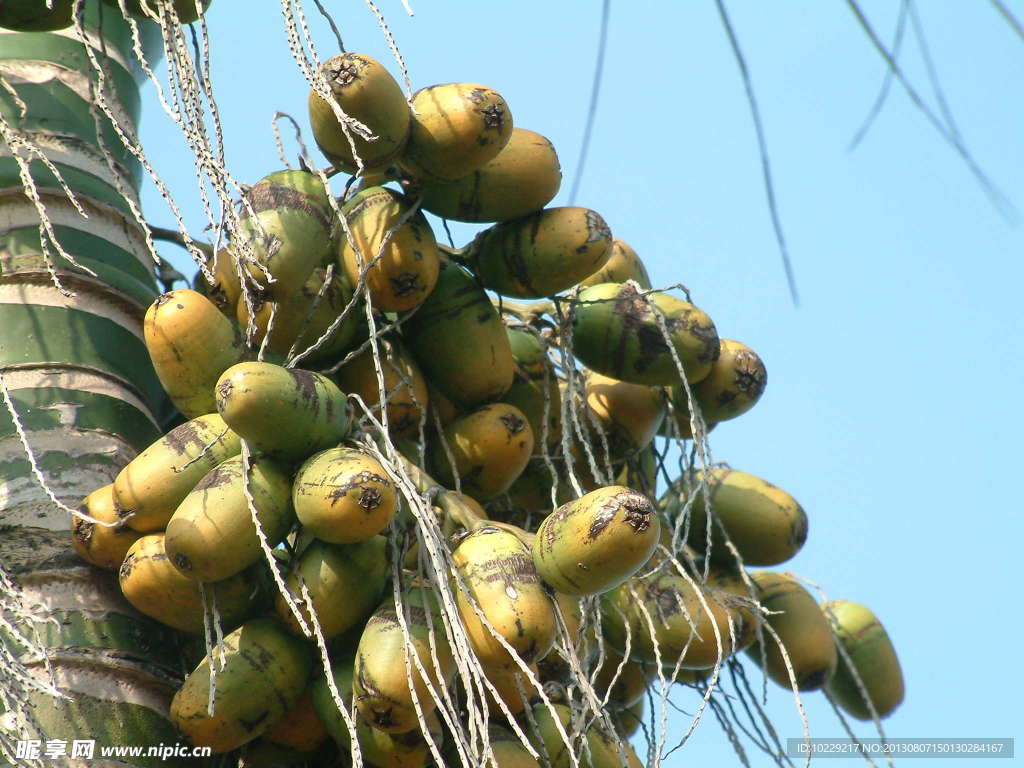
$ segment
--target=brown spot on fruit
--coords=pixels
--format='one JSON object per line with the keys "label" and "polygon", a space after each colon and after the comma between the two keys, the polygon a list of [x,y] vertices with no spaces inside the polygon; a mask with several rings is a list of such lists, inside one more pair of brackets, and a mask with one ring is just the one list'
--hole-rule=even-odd
{"label": "brown spot on fruit", "polygon": [[358,68],[350,61],[344,61],[340,56],[339,59],[326,67],[327,71],[329,84],[333,90],[341,90],[355,82],[358,78]]}
{"label": "brown spot on fruit", "polygon": [[663,621],[681,612],[683,603],[681,596],[675,588],[663,586],[656,580],[645,589],[645,601],[653,603],[657,609],[659,618]]}
{"label": "brown spot on fruit", "polygon": [[413,293],[418,293],[423,291],[424,287],[421,282],[421,275],[413,272],[403,272],[393,277],[389,278],[394,296],[400,298]]}
{"label": "brown spot on fruit", "polygon": [[623,317],[627,325],[643,322],[650,313],[645,297],[639,295],[638,291],[632,286],[628,284],[623,284],[613,302],[613,313]]}
{"label": "brown spot on fruit", "polygon": [[[264,181],[253,186],[244,196],[249,205],[242,209],[240,219],[245,220],[251,218],[249,208],[255,214],[267,211],[299,211],[315,219],[326,230],[330,230],[331,220],[316,198],[287,185]],[[267,235],[263,242],[268,251],[272,251],[278,238],[272,235]],[[276,248],[280,248],[279,242]]]}
{"label": "brown spot on fruit", "polygon": [[[76,516],[73,520],[72,527],[72,533],[73,537],[84,545],[88,545],[93,533],[94,525],[85,519]],[[87,514],[87,509],[83,506],[77,511]]]}
{"label": "brown spot on fruit", "polygon": [[397,615],[394,611],[381,611],[371,616],[367,621],[366,627],[376,625],[395,626],[399,626]]}
{"label": "brown spot on fruit", "polygon": [[189,558],[182,553],[177,553],[171,557],[172,563],[181,571],[186,573],[192,570],[192,564]]}
{"label": "brown spot on fruit", "polygon": [[129,553],[126,557],[119,569],[119,580],[123,581],[129,578],[134,568],[136,556],[134,553]]}
{"label": "brown spot on fruit", "polygon": [[488,561],[481,566],[480,570],[487,570],[485,574],[478,574],[473,577],[484,583],[503,581],[507,587],[513,587],[517,585],[538,583],[539,579],[532,558],[524,553],[513,553],[506,557],[498,557]]}
{"label": "brown spot on fruit", "polygon": [[[663,355],[668,352],[669,348],[665,341],[664,335],[660,326],[652,326],[644,324],[636,326],[636,336],[639,348],[639,354],[634,364],[635,371],[642,372],[648,368]],[[670,325],[666,323],[671,334],[672,329]]]}
{"label": "brown spot on fruit", "polygon": [[639,534],[644,532],[649,528],[651,517],[654,512],[653,505],[644,495],[631,492],[616,495],[615,499],[622,507],[626,523],[630,525],[635,534]]}
{"label": "brown spot on fruit", "polygon": [[686,311],[683,316],[674,321],[667,324],[671,333],[681,328],[703,342],[705,347],[696,358],[698,362],[713,362],[719,359],[721,351],[721,345],[716,330],[713,325],[705,326],[700,323],[699,313]]}
{"label": "brown spot on fruit", "polygon": [[219,487],[231,483],[237,478],[241,477],[241,464],[234,465],[222,465],[207,474],[194,488],[195,491],[205,490]]}
{"label": "brown spot on fruit", "polygon": [[508,432],[510,437],[522,432],[526,425],[525,421],[512,413],[507,413],[498,418],[500,419]]}
{"label": "brown spot on fruit", "polygon": [[205,446],[205,441],[200,438],[196,424],[192,422],[187,422],[170,431],[164,438],[164,442],[179,456],[184,456],[189,445],[195,445],[199,447]]}
{"label": "brown spot on fruit", "polygon": [[546,534],[544,543],[546,550],[550,553],[556,540],[559,531],[563,526],[565,522],[571,515],[574,510],[573,501],[561,506],[556,510],[545,520],[544,525]]}
{"label": "brown spot on fruit", "polygon": [[621,374],[625,367],[625,357],[627,341],[631,334],[636,337],[640,353],[634,364],[636,371],[643,371],[656,359],[668,349],[659,327],[651,327],[652,313],[645,297],[629,284],[623,284],[613,302],[612,313],[622,317],[623,328],[618,337],[618,342],[613,354],[613,367],[616,373]]}
{"label": "brown spot on fruit", "polygon": [[587,229],[588,235],[586,243],[602,240],[611,240],[612,236],[610,228],[604,219],[596,212],[588,209],[585,214],[585,222]]}
{"label": "brown spot on fruit", "polygon": [[616,508],[615,504],[607,504],[602,506],[592,521],[588,531],[588,538],[592,541],[600,535],[614,519]]}
{"label": "brown spot on fruit", "polygon": [[766,387],[766,372],[764,368],[753,360],[747,359],[755,356],[745,352],[741,352],[736,356],[740,359],[735,373],[734,384],[739,390],[747,394],[750,398],[755,399],[760,397]]}
{"label": "brown spot on fruit", "polygon": [[368,512],[372,511],[382,503],[383,497],[382,493],[378,489],[372,488],[364,488],[361,493],[358,502],[359,506]]}
{"label": "brown spot on fruit", "polygon": [[505,120],[505,110],[501,105],[493,104],[480,111],[484,118],[484,122],[485,128],[491,129],[500,130]]}
{"label": "brown spot on fruit", "polygon": [[288,369],[295,383],[301,398],[305,407],[312,411],[317,410],[318,400],[318,395],[316,389],[316,380],[313,373],[300,369]]}

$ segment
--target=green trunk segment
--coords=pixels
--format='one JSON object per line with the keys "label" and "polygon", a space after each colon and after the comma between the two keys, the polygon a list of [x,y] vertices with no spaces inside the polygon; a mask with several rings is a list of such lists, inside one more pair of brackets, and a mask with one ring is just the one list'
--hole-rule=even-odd
{"label": "green trunk segment", "polygon": [[157,405],[163,400],[163,391],[152,367],[144,341],[110,319],[79,310],[37,305],[0,304],[0,327],[5,329],[0,345],[0,365],[63,362],[107,371],[137,387],[149,405]]}
{"label": "green trunk segment", "polygon": [[[50,62],[77,72],[90,72],[91,66],[86,50],[80,41],[56,35],[13,35],[5,38],[0,54],[0,61],[33,62]],[[96,58],[106,69],[105,75],[113,91],[121,101],[133,121],[137,123],[141,112],[141,96],[130,73],[113,58],[104,56],[98,48],[93,51]],[[84,116],[91,123],[87,106]],[[110,47],[107,52],[116,53],[116,48]]]}
{"label": "green trunk segment", "polygon": [[[123,291],[136,300],[145,299],[144,310],[158,294],[152,270],[145,265],[133,254],[90,233],[55,224],[54,231],[64,250],[77,261],[99,273],[98,264],[106,268],[106,276],[118,274],[117,283],[103,275],[99,276],[113,288]],[[0,235],[0,257],[3,271],[13,270],[22,265],[46,266],[41,256],[42,251],[38,227],[14,229]],[[56,266],[63,267],[69,263],[50,249],[51,256]]]}
{"label": "green trunk segment", "polygon": [[[69,71],[71,77],[84,74],[92,76],[90,63],[83,43],[57,34],[6,34],[3,39],[0,66],[20,97],[29,107],[27,116],[22,120],[18,106],[7,91],[0,91],[0,111],[10,124],[19,130],[33,132],[41,131],[79,138],[98,150],[95,119],[89,108],[89,79],[79,78],[79,94],[65,84],[52,80],[38,84],[21,81],[18,75],[27,66],[50,61]],[[102,51],[99,37],[93,39],[95,56],[106,69],[109,104],[116,98],[133,124],[137,125],[141,108],[141,98],[137,86],[146,76],[133,60],[129,24],[113,9],[100,9],[99,4],[89,1],[86,9],[85,26],[92,33],[102,29]],[[104,140],[111,153],[131,174],[133,187],[138,188],[142,178],[140,164],[124,147],[106,118],[102,115]],[[148,60],[155,66],[162,55],[162,44],[159,29],[155,24],[143,23],[138,25],[142,47]],[[134,71],[130,72],[122,65],[130,61]]]}
{"label": "green trunk segment", "polygon": [[[73,739],[94,739],[97,761],[102,747],[133,745],[147,747],[181,742],[166,720],[166,708],[185,671],[180,660],[182,653],[166,654],[182,645],[168,629],[135,614],[118,594],[115,574],[73,564],[66,569],[21,574],[21,585],[32,604],[46,607],[46,616],[57,621],[37,623],[38,641],[48,648],[54,659],[55,679],[71,698],[59,701],[41,694],[31,697],[32,715],[43,729],[44,739],[67,739],[69,751]],[[196,765],[185,761],[160,763],[158,758],[124,760],[127,765]],[[182,648],[183,654],[194,655],[193,651]]]}
{"label": "green trunk segment", "polygon": [[[102,32],[102,44],[111,55],[118,56],[125,61],[131,58],[132,43],[130,26],[117,8],[107,7],[93,0],[86,0],[83,22],[87,32],[94,36],[98,31]],[[137,26],[142,47],[151,65],[157,65],[163,53],[160,31],[156,24],[142,23]],[[58,35],[11,35],[6,39],[26,38],[46,41]],[[132,74],[139,85],[145,80],[144,74],[132,61]],[[73,33],[74,24],[73,19],[66,33]],[[97,37],[94,42],[99,52],[101,43]],[[25,0],[14,0],[15,4]]]}
{"label": "green trunk segment", "polygon": [[[24,119],[19,119],[19,108],[12,95],[5,90],[0,90],[0,113],[9,124],[22,131],[47,132],[79,138],[94,146],[100,146],[95,120],[89,108],[89,102],[62,83],[52,80],[41,84],[20,82],[12,84],[15,91],[24,103],[34,105]],[[117,162],[131,169],[133,180],[139,176],[138,162],[124,147],[117,135],[103,114],[99,112],[102,128],[101,134],[105,145]]]}
{"label": "green trunk segment", "polygon": [[[48,614],[57,622],[39,622],[35,628],[41,644],[54,649],[102,649],[115,652],[118,658],[147,662],[154,672],[176,680],[184,677],[184,663],[176,655],[170,665],[153,664],[149,657],[159,648],[181,648],[181,653],[195,655],[185,646],[189,642],[165,626],[138,614],[121,596],[115,572],[98,570],[79,560],[72,568],[60,574],[51,571],[22,575],[22,586],[34,602],[49,604]],[[97,615],[86,615],[76,608],[76,597],[63,597],[83,593],[95,602],[100,611]],[[28,628],[18,623],[18,628],[24,632]]]}
{"label": "green trunk segment", "polygon": [[48,647],[70,647],[108,649],[115,648],[120,653],[146,658],[156,649],[174,646],[178,641],[173,631],[155,622],[150,622],[135,615],[112,614],[102,621],[92,620],[77,612],[61,610],[52,614],[59,624],[47,623],[38,626],[40,643]]}
{"label": "green trunk segment", "polygon": [[[131,61],[132,74],[138,86],[146,82],[146,75],[134,60],[134,56],[130,53],[132,49],[131,26],[118,10],[111,8],[93,0],[86,0],[86,10],[84,16],[84,25],[89,30],[101,30],[108,52],[118,51],[124,59]],[[151,67],[155,68],[160,62],[163,56],[162,36],[158,25],[150,22],[138,22],[137,28],[143,51]]]}
{"label": "green trunk segment", "polygon": [[[159,429],[150,416],[127,401],[106,395],[85,391],[56,387],[37,387],[29,389],[11,389],[10,394],[22,424],[27,433],[44,430],[56,429],[68,422],[79,429],[104,431],[116,434],[135,449],[141,451],[160,436]],[[0,439],[14,433],[13,421],[8,411],[0,409]]]}
{"label": "green trunk segment", "polygon": [[[40,203],[46,210],[54,231],[60,240],[59,228],[64,228],[71,233],[85,233],[100,241],[104,246],[111,245],[128,252],[139,264],[143,275],[153,275],[150,252],[146,244],[144,233],[138,222],[115,208],[80,192],[76,193],[77,208],[62,189],[37,185],[36,189]],[[36,204],[20,188],[0,188],[0,205],[11,206],[7,216],[9,232],[28,229],[38,230],[38,217]],[[84,217],[78,208],[85,212]]]}
{"label": "green trunk segment", "polygon": [[[0,492],[4,500],[3,529],[17,529],[18,533],[0,537],[0,562],[8,569],[33,568],[57,558],[70,546],[70,514],[52,504],[42,491],[27,459],[23,457],[20,441],[15,437],[8,437],[0,445],[5,455],[0,464]],[[111,482],[120,467],[134,453],[131,448],[115,438],[97,433],[63,428],[46,432],[34,432],[29,436],[36,462],[52,492],[67,505],[76,505],[91,492]],[[24,551],[24,542],[18,539],[30,530],[46,534],[46,539],[33,546],[32,551]],[[54,532],[60,534],[55,542],[47,537]]]}
{"label": "green trunk segment", "polygon": [[[106,264],[87,258],[80,257],[76,259],[82,268],[76,267],[59,257],[55,257],[56,270],[62,282],[67,283],[78,279],[95,280],[121,294],[124,299],[134,302],[140,311],[150,304],[160,294],[151,285],[141,282],[119,270]],[[6,258],[0,255],[0,275],[10,276],[20,273],[19,277],[26,277],[38,282],[46,272],[45,279],[49,279],[45,261],[40,254],[27,254],[29,255]],[[94,277],[85,272],[84,267],[96,273]]]}
{"label": "green trunk segment", "polygon": [[[82,193],[118,209],[126,216],[132,216],[130,207],[121,195],[117,192],[116,188],[97,176],[60,162],[53,162],[55,166],[66,184],[78,194]],[[16,161],[9,157],[0,157],[0,188],[20,187],[19,167]],[[30,166],[31,175],[40,186],[56,188],[59,184],[57,177],[39,161],[34,161]]]}
{"label": "green trunk segment", "polygon": [[[38,465],[45,475],[53,476],[62,473],[70,473],[81,469],[86,456],[58,451],[51,451],[35,455]],[[18,459],[10,462],[0,462],[0,480],[12,480],[27,474],[29,463],[27,459],[23,460]],[[114,460],[99,453],[87,454],[95,466],[104,467],[116,467]]]}
{"label": "green trunk segment", "polygon": [[[99,759],[103,747],[143,747],[143,756],[110,756],[105,759],[123,761],[113,764],[143,768],[193,768],[207,764],[205,760],[189,757],[175,757],[145,756],[146,749],[180,746],[190,749],[162,714],[141,705],[97,699],[76,692],[70,699],[56,700],[44,694],[33,695],[31,702],[33,715],[48,739],[66,740],[69,753],[74,740],[94,740],[94,759]],[[67,764],[62,761],[53,761],[54,765]]]}

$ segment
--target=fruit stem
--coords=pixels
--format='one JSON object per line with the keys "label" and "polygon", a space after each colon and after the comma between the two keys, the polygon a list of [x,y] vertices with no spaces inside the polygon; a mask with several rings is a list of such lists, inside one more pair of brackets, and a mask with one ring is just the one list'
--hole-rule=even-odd
{"label": "fruit stem", "polygon": [[467,249],[458,249],[439,242],[437,244],[437,248],[440,253],[450,261],[454,261],[461,264],[465,264],[465,256]]}
{"label": "fruit stem", "polygon": [[445,490],[437,496],[436,502],[445,514],[446,518],[462,526],[472,532],[491,523],[480,517],[456,494]]}
{"label": "fruit stem", "polygon": [[471,507],[456,494],[437,483],[429,474],[406,457],[401,456],[403,467],[419,492],[433,496],[433,504],[441,509],[445,516],[445,523],[451,521],[462,526],[468,530],[473,531],[488,523],[473,511]]}
{"label": "fruit stem", "polygon": [[175,230],[149,225],[149,229],[152,237],[158,240],[175,243],[183,248],[188,249],[190,243],[204,253],[207,257],[211,257],[214,251],[213,247],[207,243],[193,239],[187,242],[182,234]]}
{"label": "fruit stem", "polygon": [[531,323],[544,314],[555,316],[555,305],[550,301],[542,300],[527,304],[502,299],[492,298],[492,304],[501,312],[510,314],[527,323]]}

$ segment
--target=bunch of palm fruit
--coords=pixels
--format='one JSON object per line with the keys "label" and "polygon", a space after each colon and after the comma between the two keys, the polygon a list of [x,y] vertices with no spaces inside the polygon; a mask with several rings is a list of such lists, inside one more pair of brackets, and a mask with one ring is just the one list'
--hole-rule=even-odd
{"label": "bunch of palm fruit", "polygon": [[[355,174],[343,197],[334,200],[324,172],[281,170],[246,189],[230,244],[210,256],[193,289],[167,292],[150,307],[143,330],[154,368],[185,420],[128,464],[112,483],[86,497],[72,534],[79,553],[97,566],[118,569],[123,594],[142,614],[206,641],[170,708],[172,720],[190,742],[224,752],[244,747],[247,765],[326,764],[333,749],[371,765],[619,766],[641,764],[628,740],[644,718],[644,693],[652,684],[713,685],[723,662],[744,649],[774,682],[806,691],[824,688],[855,718],[885,717],[903,699],[899,664],[883,627],[868,609],[849,602],[818,603],[793,576],[744,567],[781,565],[801,550],[808,519],[792,495],[752,475],[719,466],[691,466],[657,499],[658,439],[702,442],[709,427],[741,415],[759,400],[766,382],[765,366],[752,348],[720,337],[709,315],[688,301],[653,288],[639,256],[592,209],[548,206],[561,184],[557,155],[545,137],[513,125],[511,110],[496,90],[464,83],[427,87],[408,99],[385,68],[365,55],[350,53],[327,60],[309,101],[313,135],[335,172]],[[425,213],[488,225],[463,249],[440,247]]]}

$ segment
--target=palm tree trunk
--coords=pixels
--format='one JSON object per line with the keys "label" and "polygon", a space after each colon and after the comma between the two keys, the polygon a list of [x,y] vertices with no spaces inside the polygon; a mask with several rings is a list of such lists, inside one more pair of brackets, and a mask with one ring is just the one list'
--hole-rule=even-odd
{"label": "palm tree trunk", "polygon": [[[75,194],[88,219],[75,210],[53,173],[37,159],[29,167],[53,230],[66,252],[95,276],[54,254],[57,277],[72,296],[59,290],[47,268],[37,209],[23,187],[15,154],[32,159],[15,141],[0,142],[0,370],[18,421],[45,482],[61,502],[75,507],[86,494],[112,481],[121,466],[161,434],[160,416],[167,413],[166,400],[151,366],[141,333],[142,316],[158,290],[142,230],[125,200],[138,194],[141,170],[106,122],[92,105],[95,79],[83,45],[90,44],[106,70],[109,102],[122,119],[137,124],[142,76],[134,66],[127,23],[113,7],[87,0],[88,44],[71,29],[56,33],[18,33],[0,29],[0,110],[7,138],[16,135],[42,149]],[[30,625],[12,614],[2,617],[46,649],[48,663],[19,646],[0,622],[0,643],[38,679],[53,680],[67,699],[32,692],[27,706],[0,714],[0,730],[42,740],[64,740],[67,756],[45,761],[45,765],[114,765],[99,758],[102,747],[173,744],[179,741],[167,719],[168,702],[186,661],[174,634],[137,615],[121,597],[115,574],[86,566],[71,550],[70,515],[47,496],[37,478],[9,408],[0,407],[0,565],[20,587],[25,603],[50,620]],[[199,761],[120,756],[115,765],[199,765]],[[95,740],[94,760],[86,762],[69,757],[73,740]],[[143,32],[148,55],[159,56],[159,32],[147,24]]]}

